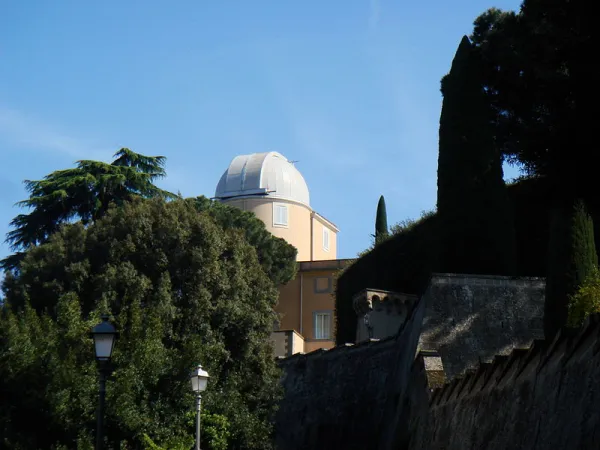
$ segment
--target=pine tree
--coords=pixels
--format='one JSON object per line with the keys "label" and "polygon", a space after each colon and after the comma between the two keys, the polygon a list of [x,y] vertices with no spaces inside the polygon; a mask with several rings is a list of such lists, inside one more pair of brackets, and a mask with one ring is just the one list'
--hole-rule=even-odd
{"label": "pine tree", "polygon": [[378,203],[376,216],[375,233],[375,243],[376,245],[384,241],[389,236],[389,232],[387,220],[387,216],[385,200],[383,195],[381,195]]}
{"label": "pine tree", "polygon": [[441,241],[439,270],[463,273],[513,274],[515,261],[515,238],[514,223],[507,191],[503,178],[502,158],[494,143],[493,131],[490,125],[493,113],[486,101],[481,78],[481,64],[468,38],[464,36],[458,48],[450,72],[442,80],[443,105],[440,119],[438,173],[438,190],[437,207],[440,220],[440,233]]}
{"label": "pine tree", "polygon": [[86,225],[93,223],[107,212],[111,204],[121,206],[126,202],[136,198],[154,198],[175,199],[176,195],[159,188],[154,184],[157,180],[166,176],[164,166],[167,159],[163,156],[147,156],[136,153],[127,148],[122,148],[114,154],[113,163],[88,160],[77,161],[77,167],[52,172],[41,180],[26,180],[25,185],[30,194],[28,199],[17,203],[18,206],[31,209],[28,214],[19,214],[10,222],[13,229],[7,235],[7,241],[16,253],[0,261],[0,268],[9,269],[17,268],[24,255],[22,251],[43,243],[64,224],[79,219]]}

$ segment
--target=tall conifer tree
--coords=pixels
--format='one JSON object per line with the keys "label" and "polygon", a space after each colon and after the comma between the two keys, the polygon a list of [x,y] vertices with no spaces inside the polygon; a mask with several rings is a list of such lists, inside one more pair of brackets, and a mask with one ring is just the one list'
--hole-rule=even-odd
{"label": "tall conifer tree", "polygon": [[579,289],[596,272],[598,261],[594,236],[593,221],[587,212],[583,201],[577,201],[573,211],[564,212],[558,209],[554,212],[551,223],[548,259],[548,269],[546,285],[546,296],[544,322],[545,337],[551,340],[559,330],[567,324],[569,313],[569,302]]}
{"label": "tall conifer tree", "polygon": [[502,159],[494,144],[493,130],[490,125],[493,113],[485,99],[484,88],[481,81],[481,64],[468,38],[464,36],[458,48],[450,72],[442,80],[443,105],[440,119],[438,173],[438,192],[437,205],[441,228],[440,271],[468,273],[513,274],[515,261],[515,234],[511,207],[503,178]]}
{"label": "tall conifer tree", "polygon": [[388,225],[387,220],[387,214],[385,200],[383,195],[381,195],[378,203],[376,215],[375,234],[375,244],[378,244],[385,240],[389,235]]}

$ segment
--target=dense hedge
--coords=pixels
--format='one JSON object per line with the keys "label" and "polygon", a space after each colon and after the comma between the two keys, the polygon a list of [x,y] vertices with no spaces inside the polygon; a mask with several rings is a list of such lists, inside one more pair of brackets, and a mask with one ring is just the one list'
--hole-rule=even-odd
{"label": "dense hedge", "polygon": [[427,284],[431,273],[434,269],[437,250],[435,241],[436,217],[433,215],[425,218],[380,244],[350,265],[338,279],[336,285],[336,340],[338,344],[355,341],[356,327],[356,317],[352,304],[352,296],[361,290],[367,288],[374,288],[412,293],[420,293]]}
{"label": "dense hedge", "polygon": [[[336,284],[336,343],[354,342],[356,330],[356,317],[352,305],[352,296],[361,290],[367,288],[383,289],[421,295],[427,286],[432,272],[438,271],[437,254],[439,234],[437,228],[438,218],[434,215],[425,218],[392,237],[357,260],[340,275]],[[547,268],[547,259],[549,216],[556,194],[543,179],[525,179],[507,187],[514,211],[517,247],[517,276],[545,276]],[[598,240],[598,220],[600,209],[594,215],[596,228],[595,233]],[[457,254],[457,262],[461,262]]]}

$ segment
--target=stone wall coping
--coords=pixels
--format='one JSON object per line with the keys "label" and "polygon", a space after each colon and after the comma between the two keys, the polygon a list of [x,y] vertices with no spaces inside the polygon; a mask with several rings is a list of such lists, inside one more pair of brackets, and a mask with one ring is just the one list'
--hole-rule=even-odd
{"label": "stone wall coping", "polygon": [[299,332],[294,329],[290,328],[287,328],[285,329],[274,330],[270,333],[287,333],[292,332],[300,337],[304,339],[304,338]]}
{"label": "stone wall coping", "polygon": [[440,355],[438,351],[436,350],[422,349],[418,351],[418,355],[420,355],[423,357],[440,357]]}
{"label": "stone wall coping", "polygon": [[317,349],[307,353],[301,352],[296,353],[290,356],[277,356],[276,361],[283,361],[287,362],[293,360],[303,357],[308,358],[319,356],[325,353],[332,353],[346,349],[353,349],[376,345],[396,339],[397,335],[393,335],[384,339],[376,339],[372,338],[355,344],[353,343],[347,343],[335,346],[329,349],[323,348]]}
{"label": "stone wall coping", "polygon": [[471,274],[449,273],[432,273],[431,279],[438,278],[444,278],[477,279],[490,279],[512,281],[546,281],[545,277],[529,277],[507,276],[498,275],[478,274]]}
{"label": "stone wall coping", "polygon": [[368,292],[377,293],[385,295],[403,296],[408,297],[417,298],[418,296],[417,295],[400,292],[386,290],[369,288],[365,288],[357,292],[354,296],[355,297]]}
{"label": "stone wall coping", "polygon": [[512,390],[517,382],[524,376],[532,374],[536,376],[548,366],[550,361],[554,361],[561,367],[565,367],[579,358],[585,357],[586,350],[597,354],[600,349],[600,313],[588,317],[581,328],[575,329],[563,328],[552,341],[536,340],[529,349],[516,348],[508,355],[497,355],[489,362],[482,361],[476,369],[467,371],[463,376],[459,376],[450,381],[440,388],[435,389],[430,399],[430,406],[435,407],[455,401],[460,401],[462,398],[490,391],[510,384]]}
{"label": "stone wall coping", "polygon": [[[485,281],[495,281],[502,285],[520,284],[524,286],[529,283],[536,283],[538,284],[545,283],[546,277],[529,277],[509,276],[485,274],[470,274],[435,272],[432,273],[426,286],[425,293],[432,285],[441,284],[449,284],[454,280],[459,280],[465,283],[470,281],[474,284],[496,284],[494,283],[485,283]],[[419,298],[419,295],[401,292],[370,288],[365,288],[353,293],[352,298],[354,299],[368,292],[374,292],[387,295],[392,294],[415,298]]]}

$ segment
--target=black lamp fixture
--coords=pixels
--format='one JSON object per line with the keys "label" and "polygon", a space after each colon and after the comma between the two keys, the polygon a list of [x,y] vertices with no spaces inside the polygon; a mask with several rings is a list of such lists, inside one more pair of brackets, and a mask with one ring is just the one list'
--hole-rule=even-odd
{"label": "black lamp fixture", "polygon": [[109,362],[111,358],[114,346],[114,343],[118,334],[114,326],[108,321],[109,317],[108,315],[101,315],[102,322],[95,326],[92,331],[91,334],[94,340],[95,348],[95,354],[97,362]]}

